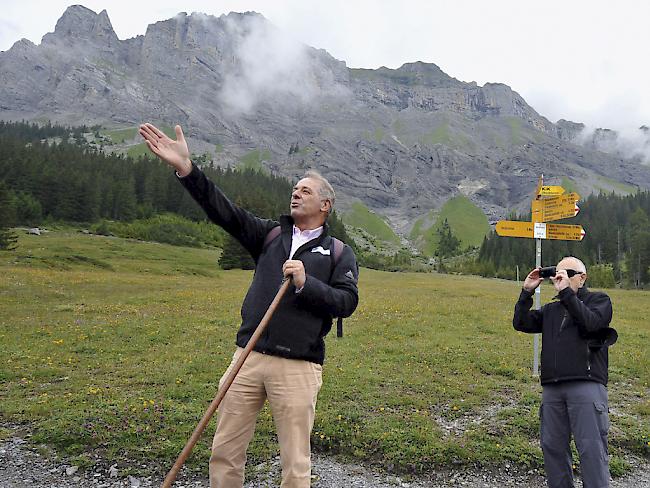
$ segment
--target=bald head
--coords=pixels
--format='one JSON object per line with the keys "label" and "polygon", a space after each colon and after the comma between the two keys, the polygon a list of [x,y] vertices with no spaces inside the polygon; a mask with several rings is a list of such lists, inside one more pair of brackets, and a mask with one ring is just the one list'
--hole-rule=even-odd
{"label": "bald head", "polygon": [[586,267],[582,261],[577,258],[572,256],[568,256],[563,258],[557,265],[561,269],[573,269],[582,273],[586,273]]}

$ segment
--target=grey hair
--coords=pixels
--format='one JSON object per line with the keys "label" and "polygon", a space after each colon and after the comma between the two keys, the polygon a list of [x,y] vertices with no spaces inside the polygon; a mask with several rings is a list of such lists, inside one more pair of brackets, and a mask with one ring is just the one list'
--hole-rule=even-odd
{"label": "grey hair", "polygon": [[317,180],[320,183],[319,188],[319,194],[322,199],[330,201],[330,208],[329,213],[331,213],[333,209],[335,201],[336,196],[333,188],[326,178],[321,175],[318,171],[314,170],[308,170],[303,176],[303,178],[309,178]]}

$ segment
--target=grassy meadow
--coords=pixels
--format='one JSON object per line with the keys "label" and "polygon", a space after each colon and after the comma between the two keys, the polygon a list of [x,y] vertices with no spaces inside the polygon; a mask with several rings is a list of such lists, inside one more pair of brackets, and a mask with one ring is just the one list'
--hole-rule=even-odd
{"label": "grassy meadow", "polygon": [[[218,250],[186,248],[56,230],[41,236],[20,235],[18,250],[0,253],[0,425],[5,430],[24,423],[33,431],[32,442],[49,445],[81,466],[117,463],[122,472],[152,470],[160,473],[170,467],[213,397],[220,377],[231,359],[241,306],[252,272],[218,270]],[[363,269],[360,278],[360,304],[356,314],[344,321],[344,338],[327,337],[327,358],[312,439],[314,450],[336,454],[395,472],[415,474],[438,467],[494,465],[509,461],[523,468],[542,466],[538,440],[538,412],[541,388],[531,375],[532,337],[513,331],[510,317],[519,288],[514,282],[450,275],[381,272]],[[623,473],[631,456],[650,456],[650,322],[650,293],[609,289],[615,309],[614,324],[621,337],[610,353],[611,454],[613,474]],[[259,416],[257,432],[249,452],[249,467],[272,458],[278,451],[270,411],[266,407]],[[190,467],[206,471],[214,420],[189,460]],[[546,285],[541,293],[544,301],[554,294]]]}

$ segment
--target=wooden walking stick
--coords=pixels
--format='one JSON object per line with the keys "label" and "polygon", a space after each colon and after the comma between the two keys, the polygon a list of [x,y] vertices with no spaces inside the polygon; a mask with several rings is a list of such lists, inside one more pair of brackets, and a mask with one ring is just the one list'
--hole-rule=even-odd
{"label": "wooden walking stick", "polygon": [[271,317],[289,286],[291,279],[285,277],[276,295],[246,346],[221,386],[218,390],[217,395],[211,403],[183,449],[162,483],[161,488],[170,488],[174,482],[178,473],[205,429],[214,413],[218,407],[252,349],[265,329]]}

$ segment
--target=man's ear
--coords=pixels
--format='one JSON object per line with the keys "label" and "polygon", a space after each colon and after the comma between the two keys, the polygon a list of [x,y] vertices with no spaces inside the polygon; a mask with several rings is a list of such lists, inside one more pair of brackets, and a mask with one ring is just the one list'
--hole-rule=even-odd
{"label": "man's ear", "polygon": [[326,199],[325,200],[321,200],[321,203],[320,210],[325,212],[328,214],[330,213],[331,207],[331,201]]}

